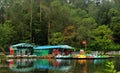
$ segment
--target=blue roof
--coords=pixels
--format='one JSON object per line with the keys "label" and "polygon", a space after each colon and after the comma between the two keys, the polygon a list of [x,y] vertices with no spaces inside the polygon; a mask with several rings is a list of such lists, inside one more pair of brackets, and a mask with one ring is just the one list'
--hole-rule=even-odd
{"label": "blue roof", "polygon": [[61,49],[59,48],[68,49],[74,49],[70,46],[66,45],[56,45],[52,46],[38,46],[33,49],[54,49],[58,48]]}

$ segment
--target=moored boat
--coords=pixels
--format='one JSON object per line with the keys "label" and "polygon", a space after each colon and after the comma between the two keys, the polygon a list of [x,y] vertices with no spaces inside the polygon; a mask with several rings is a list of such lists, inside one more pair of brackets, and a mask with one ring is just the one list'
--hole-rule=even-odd
{"label": "moored boat", "polygon": [[86,56],[81,56],[77,57],[71,56],[57,56],[54,58],[59,59],[105,59],[114,58],[114,56],[106,56],[108,55],[104,56],[105,55],[101,56],[90,56],[92,57]]}
{"label": "moored boat", "polygon": [[74,54],[72,55],[68,55],[62,56],[64,55],[58,55],[54,57],[57,59],[103,59],[114,58],[114,56],[104,55],[95,55],[89,54],[85,54],[84,50],[80,50],[80,53],[75,55]]}

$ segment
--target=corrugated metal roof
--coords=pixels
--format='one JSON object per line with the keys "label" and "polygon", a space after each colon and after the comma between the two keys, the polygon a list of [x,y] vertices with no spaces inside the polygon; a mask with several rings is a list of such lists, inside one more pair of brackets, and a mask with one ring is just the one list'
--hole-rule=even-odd
{"label": "corrugated metal roof", "polygon": [[55,45],[51,46],[38,46],[33,49],[54,49],[58,48],[61,49],[59,48],[69,49],[73,49],[73,47],[66,45]]}

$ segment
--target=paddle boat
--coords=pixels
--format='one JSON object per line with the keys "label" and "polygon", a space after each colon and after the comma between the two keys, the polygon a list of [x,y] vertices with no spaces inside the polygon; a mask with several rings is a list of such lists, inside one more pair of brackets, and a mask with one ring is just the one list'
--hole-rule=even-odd
{"label": "paddle boat", "polygon": [[113,56],[105,55],[100,55],[94,54],[96,55],[89,54],[85,54],[85,51],[84,50],[80,50],[80,53],[79,54],[75,54],[71,55],[72,54],[66,55],[58,55],[54,57],[57,59],[104,59],[113,58]]}
{"label": "paddle boat", "polygon": [[55,58],[58,59],[71,59],[74,58],[70,55],[56,55]]}

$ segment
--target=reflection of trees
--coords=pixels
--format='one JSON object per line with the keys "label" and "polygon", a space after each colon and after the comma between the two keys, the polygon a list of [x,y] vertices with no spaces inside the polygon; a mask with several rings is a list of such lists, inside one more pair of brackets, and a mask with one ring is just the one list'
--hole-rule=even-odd
{"label": "reflection of trees", "polygon": [[8,64],[6,61],[4,63],[0,63],[0,73],[9,73],[7,72],[12,73],[17,73],[15,72],[14,72],[10,70],[9,71]]}
{"label": "reflection of trees", "polygon": [[65,66],[69,66],[73,63],[71,61],[73,60],[65,60],[57,59],[59,60],[54,59],[50,59],[52,60],[49,60],[49,64],[55,67],[57,66],[58,67]]}
{"label": "reflection of trees", "polygon": [[37,69],[36,69],[32,72],[35,73],[50,73],[48,69],[43,70]]}
{"label": "reflection of trees", "polygon": [[[103,64],[107,61],[105,60],[100,59],[98,60],[93,60],[94,63],[89,63],[88,61],[87,65],[88,69],[88,73],[94,72],[92,73],[99,73],[97,72],[102,73],[104,72],[105,65]],[[95,62],[96,62],[96,63],[95,64]]]}
{"label": "reflection of trees", "polygon": [[[97,60],[63,60],[59,61],[55,59],[49,59],[49,60],[47,59],[45,60],[44,58],[43,62],[47,61],[46,60],[48,61],[48,65],[53,67],[53,69],[36,69],[38,68],[31,70],[33,71],[29,71],[29,73],[111,73],[109,72],[105,72],[107,62],[113,62],[110,60],[104,60],[106,59],[102,60],[101,59]],[[34,64],[30,63],[32,62],[30,59],[28,63],[28,60],[24,60],[24,63],[20,63],[17,65],[22,65],[18,67],[20,68],[21,67],[27,68],[27,66],[30,67]],[[9,73],[15,73],[18,71],[13,71],[8,69],[7,66],[5,67],[0,68],[0,73],[8,73],[9,70]],[[119,66],[119,60],[120,58],[117,58],[113,64],[115,68],[113,70],[116,69],[117,69],[117,73],[118,71],[120,67],[119,68],[120,64]],[[71,68],[67,70],[59,70],[57,69],[64,67],[68,67],[66,66],[71,66]],[[55,67],[55,66],[53,66],[53,63],[55,63],[56,62],[60,62],[59,66]],[[113,69],[112,68],[110,69],[109,67],[108,70],[111,70]],[[18,62],[13,63],[15,64]],[[26,66],[24,64],[25,62]],[[41,60],[40,63],[41,65]],[[110,66],[112,65],[111,63]],[[18,61],[20,61],[19,59]],[[113,71],[112,73],[114,73]],[[35,61],[36,63],[36,60]]]}
{"label": "reflection of trees", "polygon": [[7,64],[6,60],[1,60],[0,63],[0,70],[2,67],[6,68],[4,67],[8,67],[8,62]]}
{"label": "reflection of trees", "polygon": [[[98,62],[95,64],[94,65],[94,60],[86,60],[86,63],[85,61],[75,60],[75,64],[71,69],[70,71],[73,71],[70,73],[87,73],[85,72],[89,73],[99,73],[97,72],[102,73],[104,72],[105,65],[103,64],[107,61],[105,60],[100,60],[100,62]],[[99,61],[99,60],[98,59],[98,61]],[[86,70],[87,71],[85,71],[85,70]]]}
{"label": "reflection of trees", "polygon": [[115,68],[117,72],[120,71],[120,57],[116,57],[115,60],[115,65],[114,63],[115,67]]}
{"label": "reflection of trees", "polygon": [[109,61],[106,63],[106,67],[105,72],[110,73],[116,73],[115,66],[114,67],[114,62],[113,61]]}
{"label": "reflection of trees", "polygon": [[[74,73],[73,69],[72,68],[68,69],[66,68],[71,67],[75,65],[75,61],[73,60],[65,60],[61,59],[63,60],[50,59],[49,62],[52,66],[53,64],[53,68],[55,69],[49,70],[49,73]],[[54,63],[59,63],[59,65],[58,66],[54,66]],[[67,69],[64,69],[65,68]]]}
{"label": "reflection of trees", "polygon": [[72,67],[69,71],[68,73],[70,72],[71,73],[83,73],[82,70],[84,68],[82,68],[85,64],[86,63],[81,64],[77,61],[79,60],[72,60],[71,64],[72,62]]}
{"label": "reflection of trees", "polygon": [[[0,73],[8,73],[8,68],[7,67],[4,67],[0,68]],[[9,73],[17,73],[15,72],[9,71]]]}

